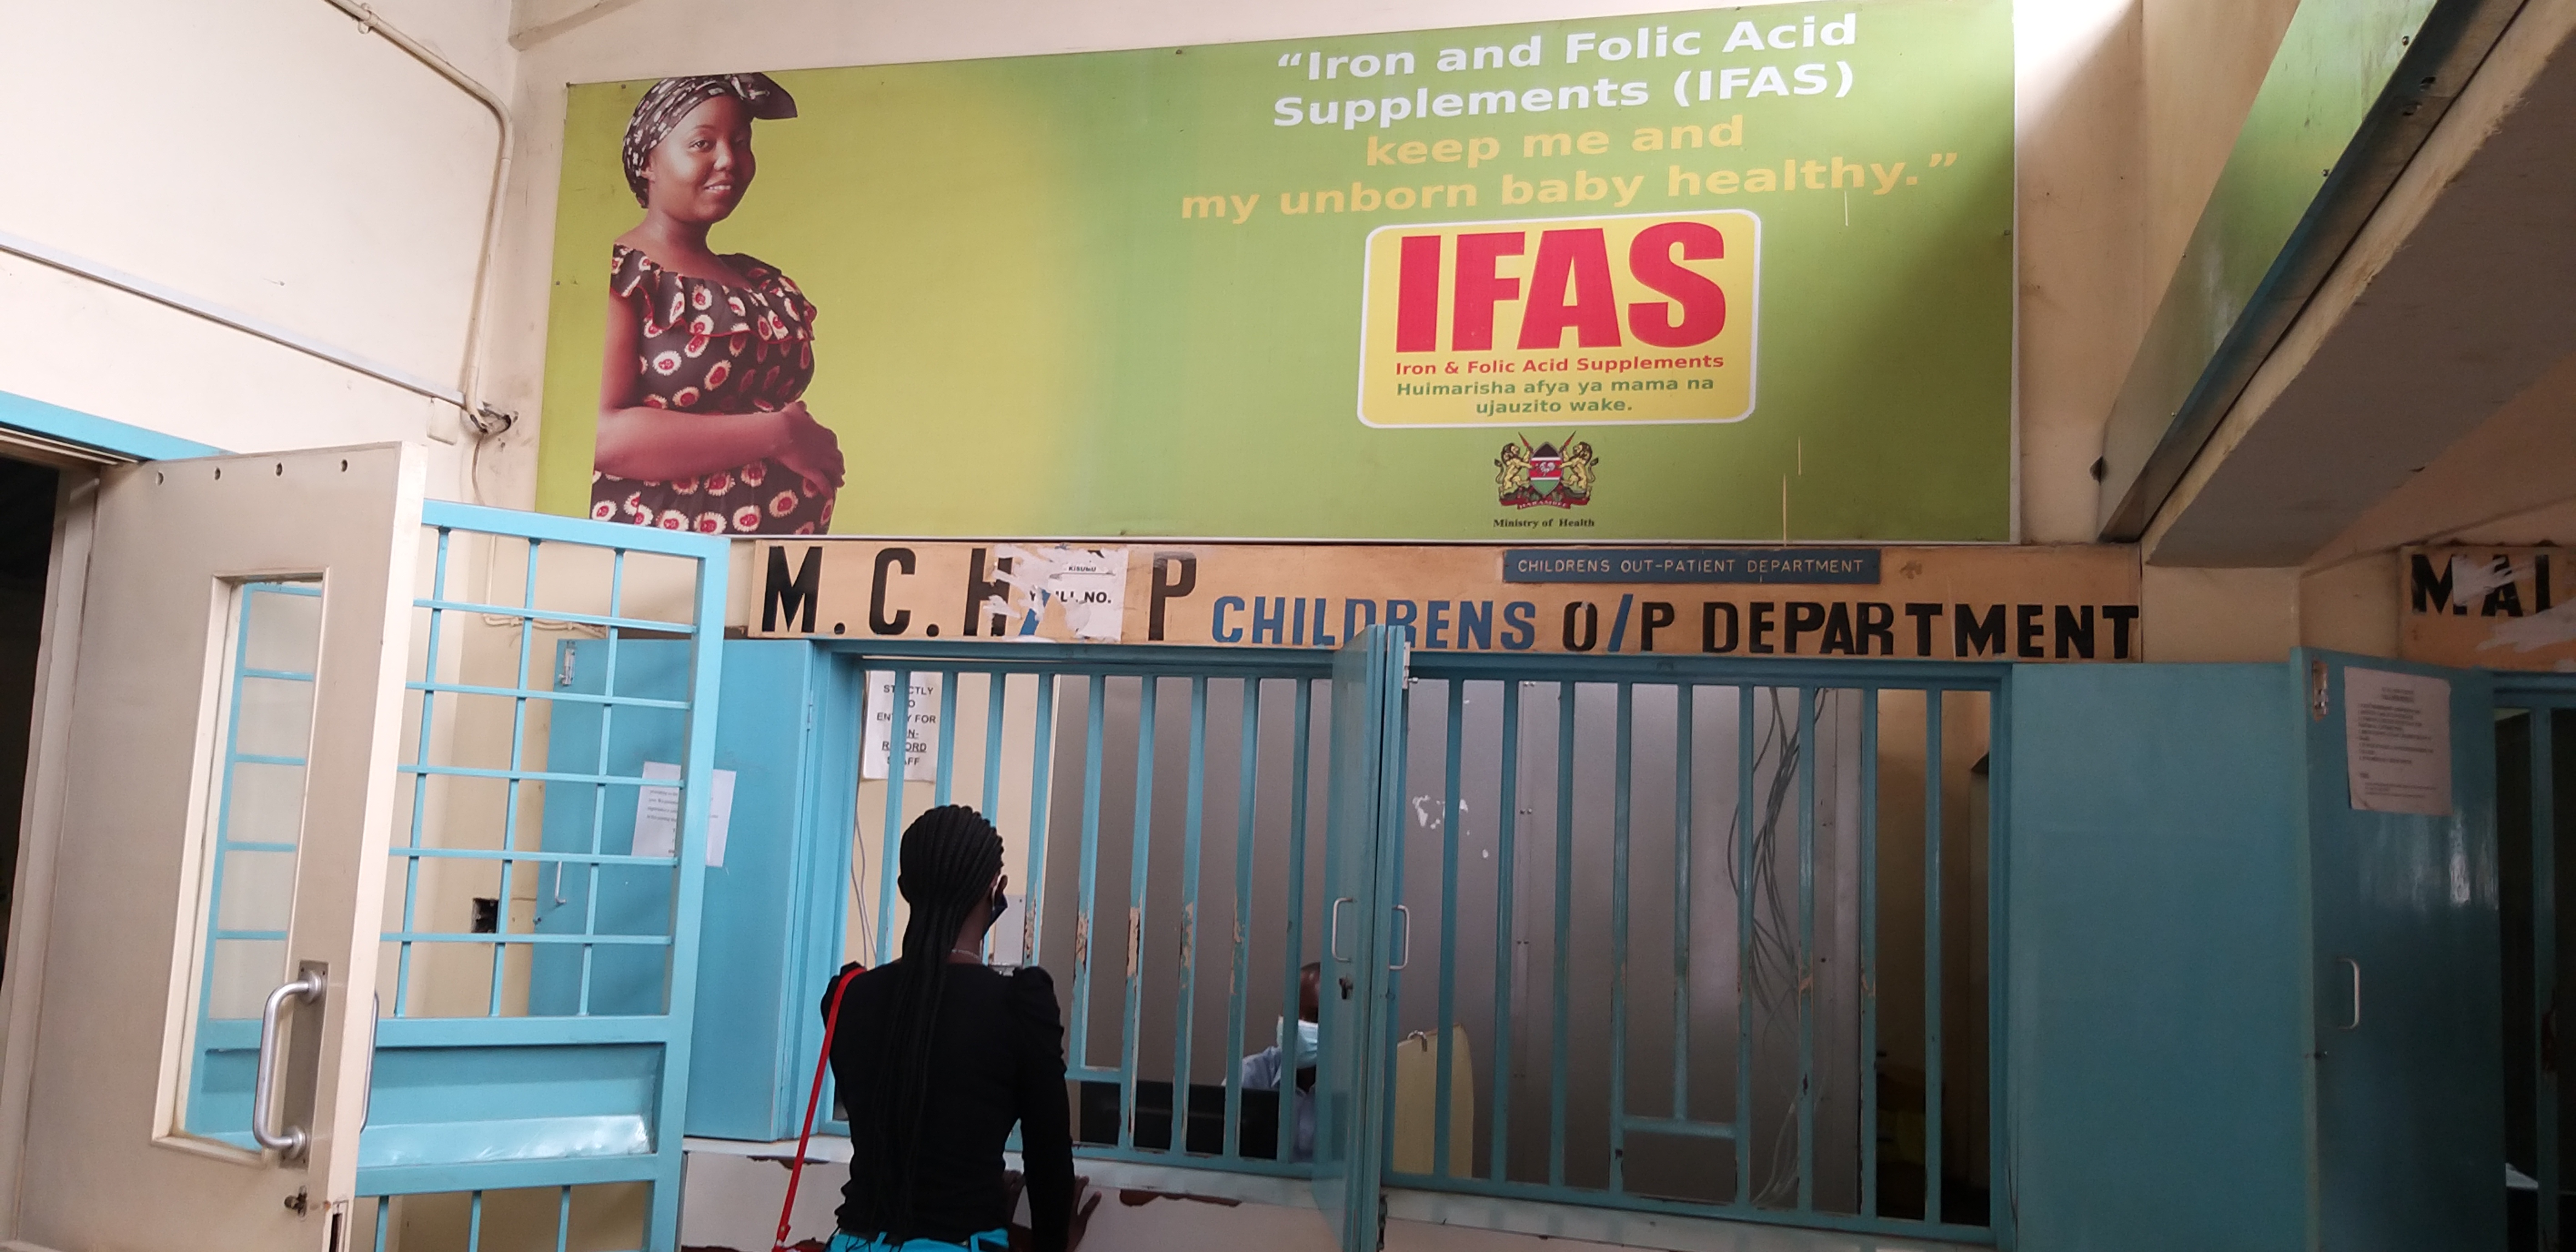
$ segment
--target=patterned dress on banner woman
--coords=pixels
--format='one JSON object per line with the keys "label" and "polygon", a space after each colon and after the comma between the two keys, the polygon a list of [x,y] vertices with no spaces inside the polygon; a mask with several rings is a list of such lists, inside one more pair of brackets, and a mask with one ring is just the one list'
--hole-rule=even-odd
{"label": "patterned dress on banner woman", "polygon": [[764,74],[664,78],[644,93],[626,133],[622,152],[627,180],[646,216],[614,245],[591,498],[591,517],[708,534],[818,534],[827,531],[845,471],[837,437],[811,415],[801,397],[814,376],[814,306],[781,270],[743,253],[713,253],[706,238],[740,203],[755,175],[751,122],[795,116],[794,100]]}

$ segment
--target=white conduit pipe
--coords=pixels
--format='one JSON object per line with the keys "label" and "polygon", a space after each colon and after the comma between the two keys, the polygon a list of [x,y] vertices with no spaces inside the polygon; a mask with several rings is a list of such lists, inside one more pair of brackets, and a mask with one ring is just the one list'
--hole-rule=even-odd
{"label": "white conduit pipe", "polygon": [[55,268],[315,357],[405,390],[463,408],[463,396],[458,389],[428,381],[337,347],[149,280],[32,240],[0,232],[0,251]]}
{"label": "white conduit pipe", "polygon": [[462,399],[457,402],[465,421],[480,433],[496,433],[514,419],[487,409],[479,393],[484,299],[515,142],[515,129],[507,108],[497,95],[433,51],[382,20],[368,5],[355,0],[326,0],[359,22],[361,31],[382,37],[465,92],[491,114],[498,129],[495,159],[469,302],[464,351],[457,387]]}
{"label": "white conduit pipe", "polygon": [[515,138],[514,126],[501,99],[432,50],[389,25],[367,5],[356,0],[326,0],[359,23],[361,31],[381,37],[465,92],[494,116],[498,129],[496,156],[470,296],[463,357],[454,387],[434,383],[336,346],[146,279],[37,242],[0,232],[0,251],[67,272],[320,359],[395,387],[457,407],[463,420],[481,434],[507,427],[513,416],[492,411],[479,396],[484,298]]}

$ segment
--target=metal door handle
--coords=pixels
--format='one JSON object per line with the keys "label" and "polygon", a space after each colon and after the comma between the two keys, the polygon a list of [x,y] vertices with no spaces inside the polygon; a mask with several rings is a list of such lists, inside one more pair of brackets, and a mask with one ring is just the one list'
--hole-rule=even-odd
{"label": "metal door handle", "polygon": [[2349,957],[2337,957],[2338,961],[2350,967],[2351,1012],[2349,1021],[2339,1028],[2346,1031],[2357,1030],[2362,1021],[2362,969],[2357,959]]}
{"label": "metal door handle", "polygon": [[269,1129],[275,1102],[274,1095],[279,1029],[285,1002],[292,999],[318,1003],[327,985],[324,972],[310,968],[293,981],[283,984],[268,995],[262,1009],[255,1076],[252,1134],[259,1146],[280,1152],[287,1159],[303,1155],[309,1142],[305,1128],[290,1126],[279,1132]]}
{"label": "metal door handle", "polygon": [[1328,952],[1334,960],[1349,960],[1340,952],[1338,939],[1339,931],[1340,909],[1343,904],[1356,902],[1353,897],[1336,897],[1328,908]]}
{"label": "metal door handle", "polygon": [[1409,907],[1399,904],[1394,907],[1395,913],[1403,917],[1404,923],[1403,940],[1400,948],[1401,956],[1397,962],[1389,966],[1390,971],[1401,971],[1409,965],[1411,926]]}

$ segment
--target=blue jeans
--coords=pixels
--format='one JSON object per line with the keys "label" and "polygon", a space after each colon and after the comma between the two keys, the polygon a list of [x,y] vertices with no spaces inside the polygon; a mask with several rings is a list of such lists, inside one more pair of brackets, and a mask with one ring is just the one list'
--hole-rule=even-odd
{"label": "blue jeans", "polygon": [[1007,1229],[996,1229],[971,1235],[964,1244],[921,1238],[909,1240],[899,1245],[887,1243],[875,1236],[862,1236],[837,1230],[826,1252],[1006,1252],[1008,1245]]}

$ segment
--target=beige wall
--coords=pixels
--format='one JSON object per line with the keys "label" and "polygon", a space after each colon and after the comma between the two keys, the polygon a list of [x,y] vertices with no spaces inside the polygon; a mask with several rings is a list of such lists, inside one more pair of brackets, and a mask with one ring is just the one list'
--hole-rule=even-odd
{"label": "beige wall", "polygon": [[2299,645],[2393,657],[2398,649],[2398,548],[2416,544],[2576,545],[2576,443],[2567,438],[2566,412],[2576,397],[2576,357],[2569,358],[2362,515],[2302,567],[2270,569],[2188,569],[2146,564],[2143,574],[2148,659],[2162,661],[2270,660]]}
{"label": "beige wall", "polygon": [[2146,656],[2155,660],[2255,660],[2276,658],[2288,647],[2300,644],[2371,655],[2395,655],[2398,643],[2397,549],[2415,544],[2576,545],[2576,443],[2567,439],[2567,411],[2576,398],[2576,356],[2570,356],[2355,520],[2300,568],[2189,570],[2146,565],[2143,590],[2150,629]]}
{"label": "beige wall", "polygon": [[2302,582],[2304,633],[2309,643],[2377,654],[2395,653],[2399,586],[2394,553],[2401,545],[2441,543],[2527,545],[2576,543],[2576,442],[2568,438],[2567,412],[2576,398],[2576,356],[2570,356],[2355,521],[2312,560]]}

